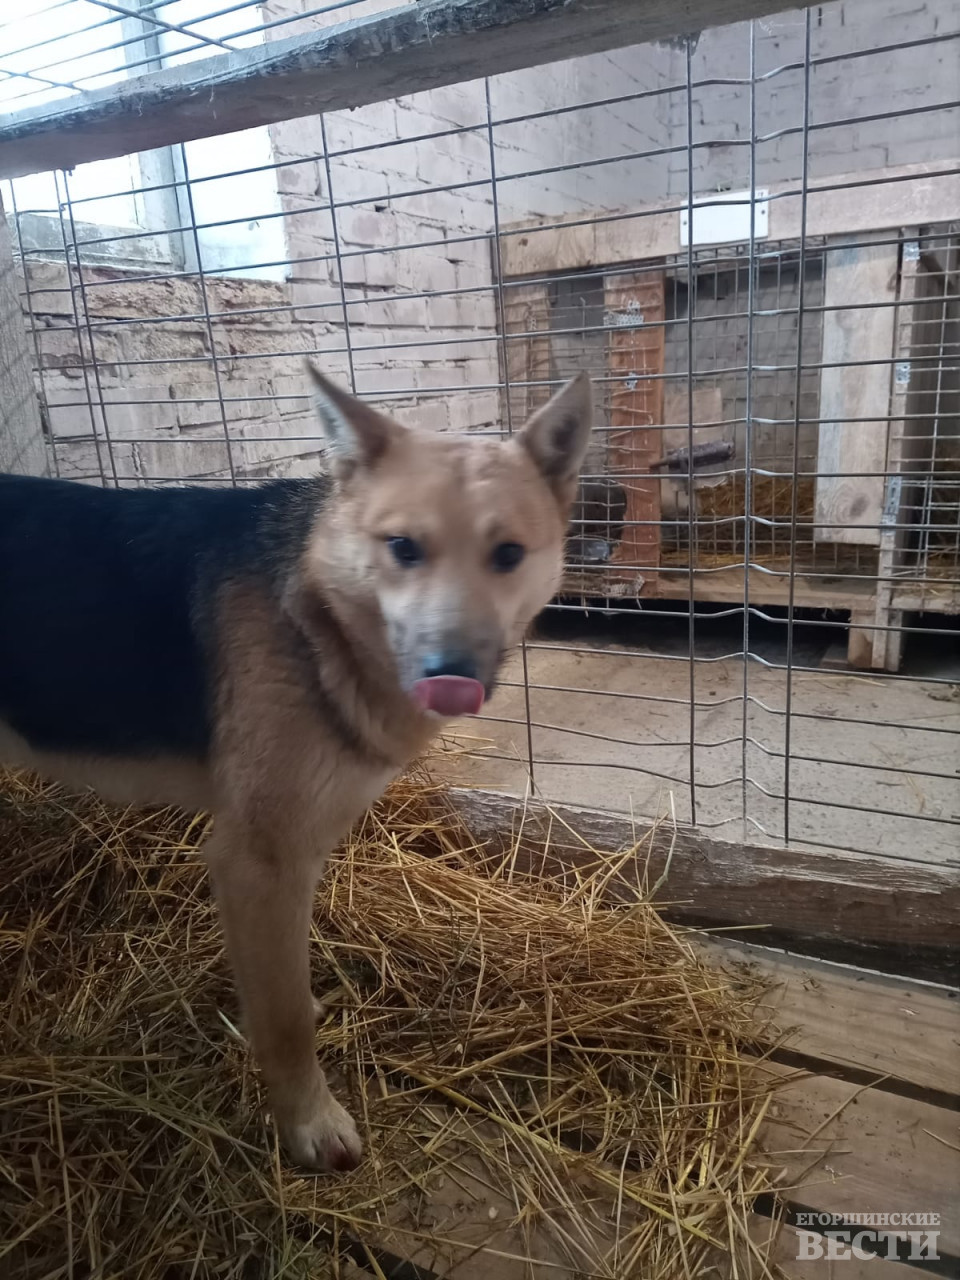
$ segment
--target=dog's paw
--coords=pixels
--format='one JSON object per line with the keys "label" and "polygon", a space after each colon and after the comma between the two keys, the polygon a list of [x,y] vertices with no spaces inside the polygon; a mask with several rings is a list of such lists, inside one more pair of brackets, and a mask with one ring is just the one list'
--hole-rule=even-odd
{"label": "dog's paw", "polygon": [[353,1120],[345,1109],[334,1098],[328,1097],[309,1119],[287,1122],[277,1119],[282,1144],[293,1161],[299,1165],[320,1172],[347,1172],[359,1166],[362,1154],[362,1144]]}

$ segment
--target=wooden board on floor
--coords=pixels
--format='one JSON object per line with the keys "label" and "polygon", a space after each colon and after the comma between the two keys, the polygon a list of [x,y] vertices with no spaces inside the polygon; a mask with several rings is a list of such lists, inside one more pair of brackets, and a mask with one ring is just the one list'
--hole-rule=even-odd
{"label": "wooden board on floor", "polygon": [[[789,1280],[921,1280],[922,1274],[912,1267],[882,1258],[873,1258],[867,1261],[852,1256],[833,1261],[826,1256],[826,1245],[821,1238],[820,1247],[824,1256],[810,1257],[810,1252],[816,1252],[816,1245],[802,1240],[797,1230],[787,1223],[783,1223],[767,1254],[770,1263],[778,1269],[774,1274],[781,1280],[781,1276]],[[767,1243],[773,1222],[755,1216],[752,1224],[752,1234],[762,1248]],[[723,1280],[742,1280],[729,1273]]]}
{"label": "wooden board on floor", "polygon": [[739,967],[770,984],[762,1006],[784,1030],[790,1029],[789,1049],[810,1058],[892,1079],[918,1089],[960,1096],[960,993],[956,989],[799,956],[769,948],[692,933],[690,941],[705,960],[735,973]]}
{"label": "wooden board on floor", "polygon": [[[943,1256],[960,1253],[960,1152],[955,1139],[960,1112],[895,1092],[900,1083],[957,1091],[957,1069],[950,1052],[958,1027],[958,1002],[943,988],[777,953],[765,948],[690,934],[690,942],[706,959],[730,972],[744,964],[776,984],[767,1001],[795,1031],[789,1049],[831,1065],[887,1077],[881,1089],[822,1074],[809,1074],[772,1062],[761,1068],[783,1082],[762,1130],[761,1143],[772,1164],[785,1170],[780,1198],[788,1213],[935,1212],[943,1217],[938,1249]],[[371,1248],[411,1261],[432,1275],[459,1280],[521,1280],[540,1274],[573,1280],[592,1250],[601,1259],[614,1244],[610,1219],[601,1212],[573,1252],[556,1224],[525,1215],[504,1183],[498,1186],[469,1150],[479,1134],[487,1151],[504,1145],[496,1126],[441,1100],[424,1103],[424,1131],[442,1135],[441,1169],[387,1211],[382,1225],[361,1233]],[[817,1240],[803,1240],[787,1218],[771,1244],[774,1221],[754,1213],[749,1228],[759,1256],[735,1270],[724,1262],[714,1274],[726,1280],[758,1280],[775,1275],[795,1280],[912,1280],[917,1271],[887,1258],[830,1260],[805,1256],[800,1249],[817,1251]]]}
{"label": "wooden board on floor", "polygon": [[[531,1212],[521,1188],[509,1188],[506,1171],[510,1149],[497,1125],[446,1104],[431,1101],[423,1107],[425,1140],[431,1142],[436,1170],[419,1179],[419,1186],[382,1211],[383,1225],[366,1231],[363,1237],[372,1249],[383,1250],[424,1270],[426,1275],[449,1280],[529,1280],[532,1270],[558,1277],[572,1277],[595,1266],[616,1239],[612,1221],[602,1222],[602,1214],[566,1234],[559,1228],[560,1214],[553,1220]],[[475,1153],[478,1140],[499,1157],[481,1158]]]}
{"label": "wooden board on floor", "polygon": [[[781,1198],[793,1213],[809,1209],[836,1214],[898,1211],[939,1212],[945,1224],[938,1248],[942,1254],[956,1254],[960,1224],[960,1162],[956,1139],[960,1100],[960,999],[956,990],[798,957],[755,946],[692,934],[691,942],[707,961],[734,972],[741,964],[773,985],[762,1003],[791,1031],[787,1052],[824,1063],[821,1074],[799,1074],[772,1062],[771,1071],[791,1081],[776,1098],[761,1136],[764,1148],[787,1173]],[[768,1256],[790,1280],[871,1280],[910,1280],[918,1271],[888,1257],[830,1259],[826,1241],[817,1232],[805,1242],[786,1220]],[[942,1105],[902,1094],[901,1087],[953,1095]],[[773,1223],[754,1215],[753,1233],[758,1242],[767,1240]],[[864,1088],[862,1081],[871,1074],[884,1084]],[[855,1081],[823,1073],[832,1069],[856,1077]]]}
{"label": "wooden board on floor", "polygon": [[[812,1210],[837,1215],[890,1212],[936,1213],[940,1219],[940,1252],[960,1257],[960,1112],[874,1087],[857,1086],[829,1076],[800,1074],[787,1080],[768,1113],[761,1143],[773,1164],[785,1170],[782,1194],[787,1199]],[[909,1229],[896,1227],[889,1232],[902,1237]]]}
{"label": "wooden board on floor", "polygon": [[831,251],[827,256],[824,303],[820,405],[815,513],[817,542],[879,546],[883,504],[893,342],[899,255],[899,245],[855,243]]}

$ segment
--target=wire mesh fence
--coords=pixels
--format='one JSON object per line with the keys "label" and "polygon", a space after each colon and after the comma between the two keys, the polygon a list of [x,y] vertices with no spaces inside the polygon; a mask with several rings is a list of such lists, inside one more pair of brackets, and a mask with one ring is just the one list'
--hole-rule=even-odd
{"label": "wire mesh fence", "polygon": [[[267,476],[313,474],[324,446],[306,400],[303,354],[404,420],[439,430],[509,433],[569,375],[587,368],[597,385],[598,423],[570,533],[565,589],[506,673],[490,714],[476,723],[469,781],[650,816],[672,805],[678,817],[733,838],[846,848],[901,861],[955,861],[960,820],[956,641],[960,596],[960,303],[956,86],[960,46],[952,4],[873,4],[858,0],[711,31],[674,45],[635,47],[234,134],[2,184],[15,232],[51,457],[58,475],[110,485],[255,483]],[[0,29],[0,97],[11,112],[169,66],[376,11],[378,5],[111,3],[29,4]]]}

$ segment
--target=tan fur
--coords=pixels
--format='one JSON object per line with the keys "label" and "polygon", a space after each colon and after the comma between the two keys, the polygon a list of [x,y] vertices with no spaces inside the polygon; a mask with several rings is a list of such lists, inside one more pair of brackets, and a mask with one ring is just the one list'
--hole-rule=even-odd
{"label": "tan fur", "polygon": [[93,788],[109,801],[121,805],[171,805],[190,810],[208,810],[214,807],[213,783],[208,769],[195,761],[169,756],[148,761],[94,757],[82,757],[35,751],[4,722],[0,719],[0,760],[9,766],[34,770],[76,789]]}
{"label": "tan fur", "polygon": [[[320,1169],[350,1168],[361,1156],[354,1122],[330,1094],[316,1058],[308,944],[313,896],[326,856],[398,772],[423,751],[441,723],[410,696],[426,653],[443,646],[470,651],[484,684],[493,680],[500,660],[559,586],[568,509],[589,430],[589,385],[584,378],[565,388],[529,425],[522,437],[507,441],[445,437],[404,428],[318,379],[319,409],[330,437],[335,488],[318,517],[279,605],[271,585],[245,579],[222,590],[216,605],[219,693],[211,758],[205,768],[178,760],[119,764],[36,757],[0,730],[0,754],[69,780],[90,783],[116,799],[171,801],[213,808],[216,823],[206,853],[250,1040],[266,1080],[277,1124],[287,1150],[298,1162]],[[413,537],[427,549],[426,563],[413,572],[391,558],[386,538]],[[490,551],[504,540],[523,545],[526,558],[509,574],[491,570]]]}

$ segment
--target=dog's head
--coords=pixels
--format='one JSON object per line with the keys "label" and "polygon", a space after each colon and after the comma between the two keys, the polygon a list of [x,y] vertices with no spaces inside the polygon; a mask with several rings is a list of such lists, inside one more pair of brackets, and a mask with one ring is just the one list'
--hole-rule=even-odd
{"label": "dog's head", "polygon": [[326,434],[334,495],[308,554],[308,569],[358,642],[376,659],[387,650],[402,689],[427,710],[446,716],[476,712],[491,692],[501,660],[560,586],[565,532],[592,423],[590,381],[584,374],[569,383],[508,440],[441,434],[403,426],[331,384],[311,367],[316,390],[315,403]]}

